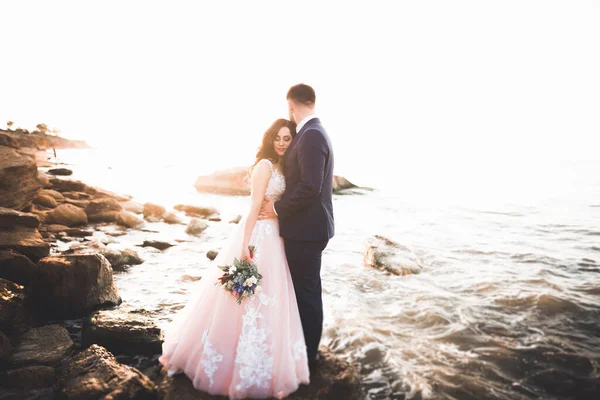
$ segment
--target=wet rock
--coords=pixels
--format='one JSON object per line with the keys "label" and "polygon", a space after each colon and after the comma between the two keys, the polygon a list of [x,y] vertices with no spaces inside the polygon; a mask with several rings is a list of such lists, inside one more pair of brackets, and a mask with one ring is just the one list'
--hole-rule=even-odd
{"label": "wet rock", "polygon": [[115,199],[108,197],[96,199],[89,202],[85,209],[85,211],[88,216],[88,220],[91,222],[114,222],[116,218],[117,213],[119,213],[123,208],[119,202]]}
{"label": "wet rock", "polygon": [[58,382],[57,386],[61,399],[70,400],[97,399],[130,399],[143,400],[156,398],[156,387],[148,378],[135,368],[120,364],[110,352],[97,344],[92,346],[71,358],[62,366],[58,370]]}
{"label": "wet rock", "polygon": [[113,280],[113,271],[111,265],[105,257],[99,254],[76,254],[63,256],[46,257],[37,264],[37,270],[32,279],[29,293],[32,304],[40,314],[47,318],[76,318],[88,312],[101,307],[119,305],[121,300]]}
{"label": "wet rock", "polygon": [[12,354],[12,347],[8,338],[1,330],[0,332],[0,361],[2,361],[8,359]]}
{"label": "wet rock", "polygon": [[7,371],[5,376],[2,377],[2,385],[8,388],[28,391],[36,389],[46,388],[54,385],[56,381],[55,370],[53,367],[40,365],[24,367]]}
{"label": "wet rock", "polygon": [[49,196],[53,198],[58,202],[60,202],[64,201],[65,197],[59,192],[54,190],[48,189],[44,189],[40,191],[40,194],[43,195]]}
{"label": "wet rock", "polygon": [[49,213],[45,221],[50,224],[58,224],[67,226],[71,227],[80,225],[84,225],[88,223],[88,219],[87,215],[84,210],[71,204],[62,204]]}
{"label": "wet rock", "polygon": [[64,194],[70,192],[84,192],[88,194],[95,194],[97,190],[79,181],[55,178],[51,178],[50,181],[53,189]]}
{"label": "wet rock", "polygon": [[100,252],[110,263],[114,271],[123,271],[125,266],[138,265],[143,263],[145,261],[134,250],[128,249],[123,250],[109,249],[105,249]]}
{"label": "wet rock", "polygon": [[208,224],[200,219],[198,218],[193,218],[188,225],[185,231],[187,233],[193,235],[198,235],[208,228]]}
{"label": "wet rock", "polygon": [[183,222],[176,214],[172,213],[168,213],[164,218],[164,222],[170,224],[183,224]]}
{"label": "wet rock", "polygon": [[206,255],[208,259],[209,258],[212,261],[218,256],[219,252],[215,250],[209,250]]}
{"label": "wet rock", "polygon": [[153,240],[148,240],[150,241],[144,241],[142,245],[140,246],[145,247],[152,247],[162,251],[167,249],[173,246],[172,244],[166,242]]}
{"label": "wet rock", "polygon": [[24,333],[19,339],[13,350],[13,354],[9,361],[12,367],[19,367],[35,365],[56,366],[71,354],[74,348],[74,344],[70,338],[66,329],[58,325],[47,325],[36,328],[33,328]]}
{"label": "wet rock", "polygon": [[123,210],[116,214],[115,219],[116,223],[120,225],[125,227],[134,229],[142,227],[145,223],[141,218],[137,217],[137,215],[129,211]]}
{"label": "wet rock", "polygon": [[69,169],[65,168],[52,168],[54,169],[49,169],[47,172],[48,174],[58,176],[68,176],[72,175],[73,171]]}
{"label": "wet rock", "polygon": [[219,214],[215,208],[211,207],[202,207],[190,205],[177,204],[174,208],[175,210],[185,212],[187,216],[197,217],[201,217],[206,218],[210,216],[217,215]]}
{"label": "wet rock", "polygon": [[38,178],[38,172],[35,160],[27,156],[22,155],[18,153],[13,149],[8,147],[0,146],[0,207],[4,207],[17,210],[23,210],[30,207],[33,200],[42,186]]}
{"label": "wet rock", "polygon": [[58,205],[55,199],[51,196],[40,193],[34,198],[33,203],[47,208],[54,208]]}
{"label": "wet rock", "polygon": [[[356,367],[338,358],[325,348],[321,346],[321,363],[311,374],[309,385],[302,385],[298,391],[285,398],[291,400],[329,400],[333,399],[356,400],[363,399],[364,395],[360,386],[358,372]],[[168,377],[164,368],[161,368],[158,386],[159,396],[162,400],[182,400],[203,399],[207,400],[220,399],[225,399],[224,397],[214,396],[195,390],[190,380],[184,374]]]}
{"label": "wet rock", "polygon": [[160,354],[162,350],[162,333],[153,320],[143,314],[119,309],[96,312],[83,322],[82,340],[83,346],[89,346],[93,344],[101,345],[110,351],[115,354],[138,355],[151,355]]}
{"label": "wet rock", "polygon": [[242,220],[242,216],[241,215],[237,215],[237,216],[233,218],[233,219],[229,221],[229,223],[238,224]]}
{"label": "wet rock", "polygon": [[48,255],[50,247],[48,243],[45,242],[37,229],[27,228],[20,228],[15,230],[9,231],[0,230],[0,250],[6,250],[11,249],[28,257],[31,261],[36,262],[40,259]]}
{"label": "wet rock", "polygon": [[366,247],[364,255],[364,261],[366,265],[396,275],[406,275],[421,273],[422,268],[414,253],[407,248],[389,239],[379,235],[376,235],[368,241]]}
{"label": "wet rock", "polygon": [[30,283],[32,275],[36,268],[34,263],[30,259],[23,255],[10,250],[0,250],[0,277],[21,285],[27,285]]}
{"label": "wet rock", "polygon": [[0,207],[0,230],[10,230],[18,228],[38,228],[40,224],[39,218],[35,214],[29,213],[20,212],[9,208]]}
{"label": "wet rock", "polygon": [[160,220],[164,216],[166,215],[166,211],[165,207],[158,205],[150,203],[145,203],[144,205],[143,214],[146,219],[152,218]]}

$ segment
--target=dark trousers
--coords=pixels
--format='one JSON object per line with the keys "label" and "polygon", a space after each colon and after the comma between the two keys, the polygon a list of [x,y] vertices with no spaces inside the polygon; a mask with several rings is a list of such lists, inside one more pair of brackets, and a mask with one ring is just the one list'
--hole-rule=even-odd
{"label": "dark trousers", "polygon": [[309,362],[316,360],[318,348],[322,333],[323,319],[322,289],[320,276],[322,253],[329,241],[301,241],[284,239],[285,249],[291,275],[293,282],[306,343]]}

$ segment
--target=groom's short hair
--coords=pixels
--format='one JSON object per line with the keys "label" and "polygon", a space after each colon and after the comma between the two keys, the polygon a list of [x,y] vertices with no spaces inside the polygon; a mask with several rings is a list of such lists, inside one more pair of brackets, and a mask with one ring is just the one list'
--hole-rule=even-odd
{"label": "groom's short hair", "polygon": [[315,105],[316,97],[314,89],[310,86],[305,84],[297,84],[290,88],[287,94],[287,100],[291,100],[297,103],[303,104],[307,106],[312,107]]}

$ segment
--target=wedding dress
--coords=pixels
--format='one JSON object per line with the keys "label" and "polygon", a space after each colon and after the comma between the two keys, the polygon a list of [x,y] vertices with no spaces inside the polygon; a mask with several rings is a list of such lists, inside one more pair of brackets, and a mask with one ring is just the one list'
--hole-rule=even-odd
{"label": "wedding dress", "polygon": [[[245,219],[239,223],[208,271],[198,283],[188,303],[176,316],[166,330],[162,354],[158,361],[172,374],[182,372],[188,376],[196,389],[213,394],[224,395],[233,398],[262,398],[273,397],[282,398],[297,390],[300,384],[308,384],[309,372],[304,338],[292,281],[288,268],[282,239],[279,235],[279,224],[277,219],[258,220],[251,235],[250,244],[256,247],[254,259],[263,278],[261,283],[262,292],[245,299],[238,306],[235,296],[215,284],[223,272],[217,266],[231,264],[235,258],[240,256],[244,233]],[[279,200],[285,189],[285,178],[267,159],[260,163],[268,163],[272,171],[265,195]]]}

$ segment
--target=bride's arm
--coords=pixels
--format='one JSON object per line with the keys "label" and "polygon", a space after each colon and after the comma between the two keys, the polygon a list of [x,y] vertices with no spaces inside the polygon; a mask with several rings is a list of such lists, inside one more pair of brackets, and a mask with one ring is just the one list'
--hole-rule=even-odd
{"label": "bride's arm", "polygon": [[249,254],[247,251],[251,235],[257,221],[258,215],[264,200],[267,186],[272,174],[272,169],[268,162],[260,161],[255,167],[252,173],[251,182],[251,205],[246,220],[243,245],[242,250],[242,257]]}

